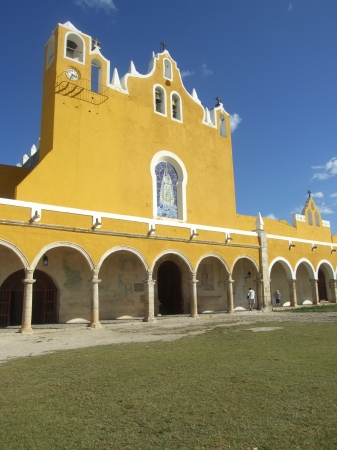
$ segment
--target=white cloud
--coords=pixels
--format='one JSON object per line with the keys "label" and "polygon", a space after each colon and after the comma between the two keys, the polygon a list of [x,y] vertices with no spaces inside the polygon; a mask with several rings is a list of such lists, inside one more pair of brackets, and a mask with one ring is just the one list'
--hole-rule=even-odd
{"label": "white cloud", "polygon": [[194,75],[194,72],[192,71],[186,70],[188,71],[183,71],[181,72],[181,76],[182,78]]}
{"label": "white cloud", "polygon": [[102,9],[108,12],[116,11],[117,9],[115,5],[113,0],[75,0],[75,4],[79,6],[88,7],[98,9]]}
{"label": "white cloud", "polygon": [[238,114],[236,113],[232,114],[234,115],[230,115],[230,126],[231,132],[234,132],[242,120]]}
{"label": "white cloud", "polygon": [[266,218],[271,219],[278,220],[276,216],[272,213],[271,213],[267,215]]}
{"label": "white cloud", "polygon": [[311,197],[316,198],[323,198],[324,196],[322,192],[317,192],[315,193],[311,193]]}
{"label": "white cloud", "polygon": [[331,197],[337,197],[337,192],[332,194],[331,193]]}
{"label": "white cloud", "polygon": [[293,5],[291,2],[288,7],[288,11],[292,11],[293,7]]}
{"label": "white cloud", "polygon": [[319,209],[322,215],[323,214],[333,214],[334,212],[331,208],[327,206],[323,203],[319,208]]}
{"label": "white cloud", "polygon": [[201,67],[201,69],[203,76],[208,76],[213,74],[215,72],[212,70],[208,69],[206,64],[203,64]]}
{"label": "white cloud", "polygon": [[321,169],[325,170],[322,172],[315,173],[312,178],[312,180],[316,179],[320,180],[324,180],[332,177],[336,175],[337,175],[337,157],[333,157],[333,158],[326,163],[326,164],[319,166],[312,166],[312,169],[316,170]]}
{"label": "white cloud", "polygon": [[295,206],[291,212],[291,214],[302,214],[303,206],[297,206],[296,208]]}

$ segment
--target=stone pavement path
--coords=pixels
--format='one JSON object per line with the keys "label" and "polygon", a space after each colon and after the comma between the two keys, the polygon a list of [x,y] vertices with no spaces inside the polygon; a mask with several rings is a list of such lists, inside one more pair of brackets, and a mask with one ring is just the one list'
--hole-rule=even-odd
{"label": "stone pavement path", "polygon": [[18,331],[20,327],[13,327],[5,329],[0,329],[0,363],[19,357],[33,356],[60,350],[72,349],[103,345],[139,342],[172,341],[184,337],[200,334],[220,326],[253,325],[269,322],[275,324],[286,322],[331,322],[337,324],[337,313],[293,313],[269,312],[249,311],[231,314],[202,314],[198,320],[185,316],[178,316],[162,317],[152,323],[145,323],[138,319],[120,321],[120,320],[102,322],[103,329],[92,329],[82,324],[63,324],[35,326],[33,335],[21,335]]}

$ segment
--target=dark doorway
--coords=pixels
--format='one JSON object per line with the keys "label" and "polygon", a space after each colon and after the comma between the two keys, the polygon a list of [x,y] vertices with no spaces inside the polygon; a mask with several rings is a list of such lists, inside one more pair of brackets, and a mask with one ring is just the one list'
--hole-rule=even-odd
{"label": "dark doorway", "polygon": [[181,291],[181,274],[177,265],[171,261],[165,261],[160,266],[158,270],[157,280],[158,286],[158,299],[161,304],[159,308],[159,313],[164,315],[181,314],[183,313],[183,305]]}
{"label": "dark doorway", "polygon": [[318,291],[319,301],[323,300],[327,300],[327,296],[326,283],[325,276],[322,270],[320,269],[319,268],[318,275]]}
{"label": "dark doorway", "polygon": [[[0,288],[0,327],[21,325],[22,321],[22,316],[24,289],[24,283],[21,281],[26,277],[23,269],[10,275],[3,283]],[[45,273],[36,269],[33,276],[36,281],[33,285],[32,320],[32,324],[39,324],[54,323],[56,320],[56,307],[57,289],[51,278]]]}

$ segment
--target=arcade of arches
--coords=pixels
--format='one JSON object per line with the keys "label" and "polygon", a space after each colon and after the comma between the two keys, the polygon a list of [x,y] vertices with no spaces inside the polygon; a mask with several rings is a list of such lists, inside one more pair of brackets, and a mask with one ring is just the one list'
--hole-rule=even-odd
{"label": "arcade of arches", "polygon": [[[113,249],[104,255],[96,268],[92,262],[89,255],[73,246],[50,246],[46,252],[39,253],[39,259],[33,267],[25,267],[19,253],[13,249],[0,245],[0,327],[22,325],[22,330],[31,331],[31,325],[55,323],[87,323],[94,327],[100,327],[100,321],[122,318],[143,317],[145,321],[152,321],[159,315],[190,314],[195,317],[206,312],[229,312],[247,309],[247,291],[251,286],[256,292],[255,308],[262,309],[268,307],[262,298],[261,279],[258,263],[248,256],[239,257],[230,269],[225,261],[217,255],[206,255],[200,259],[195,271],[186,257],[178,252],[169,252],[157,258],[151,270],[143,256],[134,249],[125,248]],[[331,266],[323,261],[316,270],[308,261],[300,261],[294,271],[286,260],[277,260],[270,265],[270,289],[272,293],[279,289],[282,295],[280,303],[284,306],[292,306],[317,303],[322,300],[336,302],[336,281]]]}

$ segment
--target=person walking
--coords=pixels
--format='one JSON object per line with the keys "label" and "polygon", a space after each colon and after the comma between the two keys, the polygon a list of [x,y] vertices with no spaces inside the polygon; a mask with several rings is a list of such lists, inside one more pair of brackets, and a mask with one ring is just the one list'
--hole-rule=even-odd
{"label": "person walking", "polygon": [[281,295],[279,290],[276,290],[276,291],[273,296],[274,296],[274,297],[276,300],[276,307],[280,307],[280,303]]}
{"label": "person walking", "polygon": [[253,311],[254,306],[255,302],[255,292],[250,286],[247,296],[249,308],[250,311]]}

